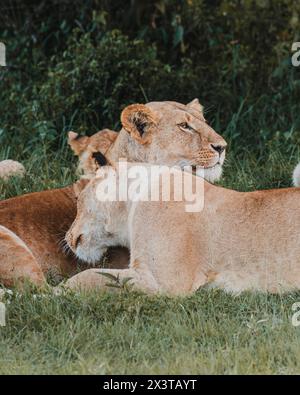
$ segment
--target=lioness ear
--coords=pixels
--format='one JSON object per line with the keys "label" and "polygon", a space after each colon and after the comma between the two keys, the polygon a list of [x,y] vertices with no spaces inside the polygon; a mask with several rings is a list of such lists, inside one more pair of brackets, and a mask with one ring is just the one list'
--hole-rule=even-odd
{"label": "lioness ear", "polygon": [[72,131],[71,130],[68,134],[68,143],[73,151],[77,156],[81,154],[86,148],[89,142],[89,137],[87,136],[80,136],[76,133]]}
{"label": "lioness ear", "polygon": [[191,109],[199,112],[203,114],[204,107],[200,104],[198,98],[195,98],[195,99],[188,103],[186,106]]}
{"label": "lioness ear", "polygon": [[73,184],[73,190],[76,197],[77,199],[79,195],[89,182],[91,180],[83,178]]}
{"label": "lioness ear", "polygon": [[124,109],[121,115],[121,122],[124,129],[129,133],[130,133],[131,137],[138,141],[139,143],[144,144],[149,143],[151,139],[150,133],[151,129],[156,128],[156,123],[155,114],[149,108],[142,104],[134,104],[130,105]]}

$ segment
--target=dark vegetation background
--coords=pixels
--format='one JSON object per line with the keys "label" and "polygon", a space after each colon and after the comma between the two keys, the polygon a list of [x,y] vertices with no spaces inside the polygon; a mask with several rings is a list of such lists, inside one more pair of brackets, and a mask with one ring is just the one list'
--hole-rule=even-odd
{"label": "dark vegetation background", "polygon": [[[7,68],[0,68],[0,160],[9,157],[25,162],[32,174],[38,168],[35,178],[45,177],[40,185],[31,186],[36,189],[61,185],[69,180],[69,169],[75,160],[66,146],[66,132],[72,129],[78,132],[91,134],[104,127],[118,128],[120,111],[129,103],[165,100],[176,100],[184,103],[198,97],[206,109],[206,116],[212,126],[230,142],[229,159],[227,163],[227,185],[237,188],[246,189],[290,185],[290,173],[298,158],[300,138],[300,69],[291,65],[291,46],[294,41],[300,41],[300,2],[296,0],[156,0],[145,1],[139,0],[67,0],[37,1],[8,0],[0,2],[0,40],[7,44]],[[24,182],[22,188],[11,193],[24,193]]]}
{"label": "dark vegetation background", "polygon": [[[243,190],[288,186],[291,182],[291,171],[300,158],[300,69],[291,66],[291,47],[293,42],[300,41],[300,2],[296,0],[242,0],[238,1],[170,0],[150,1],[124,0],[58,0],[50,1],[0,0],[0,38],[7,46],[7,67],[0,67],[0,160],[9,157],[23,162],[28,173],[24,179],[14,179],[0,185],[0,199],[27,192],[65,185],[75,180],[76,161],[66,143],[66,134],[70,129],[91,134],[104,127],[119,128],[119,112],[129,103],[153,100],[176,100],[185,103],[196,97],[205,105],[207,120],[230,142],[223,185]],[[116,374],[189,374],[300,374],[300,331],[291,324],[292,304],[299,301],[299,292],[288,295],[261,295],[246,293],[235,298],[219,290],[201,290],[187,298],[149,297],[131,292],[58,296],[29,293],[6,295],[7,326],[0,330],[0,374],[51,374],[55,373]]]}

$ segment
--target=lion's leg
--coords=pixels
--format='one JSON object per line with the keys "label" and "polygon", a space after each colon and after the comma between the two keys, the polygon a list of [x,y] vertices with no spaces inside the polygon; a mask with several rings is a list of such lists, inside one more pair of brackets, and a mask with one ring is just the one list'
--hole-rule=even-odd
{"label": "lion's leg", "polygon": [[46,280],[39,264],[26,244],[14,233],[8,229],[0,225],[0,283],[8,287],[13,286],[20,282],[29,281],[36,285],[40,286],[46,284]]}
{"label": "lion's leg", "polygon": [[[132,284],[135,289],[148,293],[154,293],[158,292],[158,288],[157,284],[151,275],[146,273],[141,273],[131,268],[127,269],[88,269],[70,278],[63,286],[70,289],[85,291],[90,290],[114,290],[117,288],[107,286],[107,284],[112,284],[122,286],[127,278],[131,279],[127,284]],[[119,281],[114,281],[112,278],[105,276],[105,274],[114,276]]]}

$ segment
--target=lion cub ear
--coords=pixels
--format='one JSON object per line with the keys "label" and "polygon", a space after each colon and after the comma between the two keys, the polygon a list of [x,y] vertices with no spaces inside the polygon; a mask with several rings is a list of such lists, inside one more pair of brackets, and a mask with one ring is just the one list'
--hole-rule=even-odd
{"label": "lion cub ear", "polygon": [[149,108],[142,104],[134,104],[126,107],[123,111],[121,115],[121,122],[124,129],[137,141],[142,144],[151,143],[151,130],[156,127],[157,124],[155,114]]}
{"label": "lion cub ear", "polygon": [[68,143],[75,154],[76,155],[78,156],[85,150],[89,143],[89,137],[87,136],[80,136],[76,133],[72,131],[71,130],[68,134]]}
{"label": "lion cub ear", "polygon": [[91,180],[87,178],[82,178],[74,184],[73,185],[73,190],[76,198],[78,198],[79,195],[89,182]]}
{"label": "lion cub ear", "polygon": [[198,99],[199,98],[196,98],[190,102],[186,105],[188,109],[194,110],[195,111],[200,112],[200,113],[204,119],[203,110],[204,112],[204,108],[200,103]]}

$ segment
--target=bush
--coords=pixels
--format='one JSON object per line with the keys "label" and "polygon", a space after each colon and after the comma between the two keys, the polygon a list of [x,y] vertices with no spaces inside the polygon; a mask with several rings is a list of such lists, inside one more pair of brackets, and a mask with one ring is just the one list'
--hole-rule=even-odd
{"label": "bush", "polygon": [[169,64],[164,64],[158,58],[155,45],[148,46],[141,40],[130,40],[118,31],[114,30],[105,34],[99,41],[95,42],[89,33],[82,35],[76,30],[62,56],[54,56],[51,61],[52,65],[48,72],[48,79],[41,86],[39,91],[41,111],[56,123],[58,130],[62,128],[63,117],[68,114],[68,123],[78,130],[91,131],[96,131],[103,125],[117,129],[120,112],[126,105],[135,102],[142,102],[170,99],[182,96],[181,91],[186,91],[193,85],[187,80],[193,76],[190,70],[188,77],[183,70],[184,66],[175,72]]}
{"label": "bush", "polygon": [[249,147],[261,156],[269,143],[280,144],[289,139],[289,144],[281,145],[289,153],[293,144],[298,144],[297,132],[300,128],[298,105],[300,97],[300,70],[290,66],[291,43],[299,37],[300,6],[291,0],[270,1],[266,0],[217,0],[210,2],[203,0],[182,0],[120,1],[89,0],[85,2],[54,1],[50,2],[33,0],[28,7],[20,6],[24,3],[18,0],[2,11],[2,36],[7,45],[8,69],[0,68],[0,92],[1,108],[0,145],[11,146],[16,156],[24,155],[42,142],[49,149],[64,147],[67,130],[71,129],[90,134],[103,127],[118,128],[120,111],[129,103],[156,100],[176,100],[185,103],[198,96],[207,109],[207,117],[211,124],[231,141],[231,149],[242,155]]}

